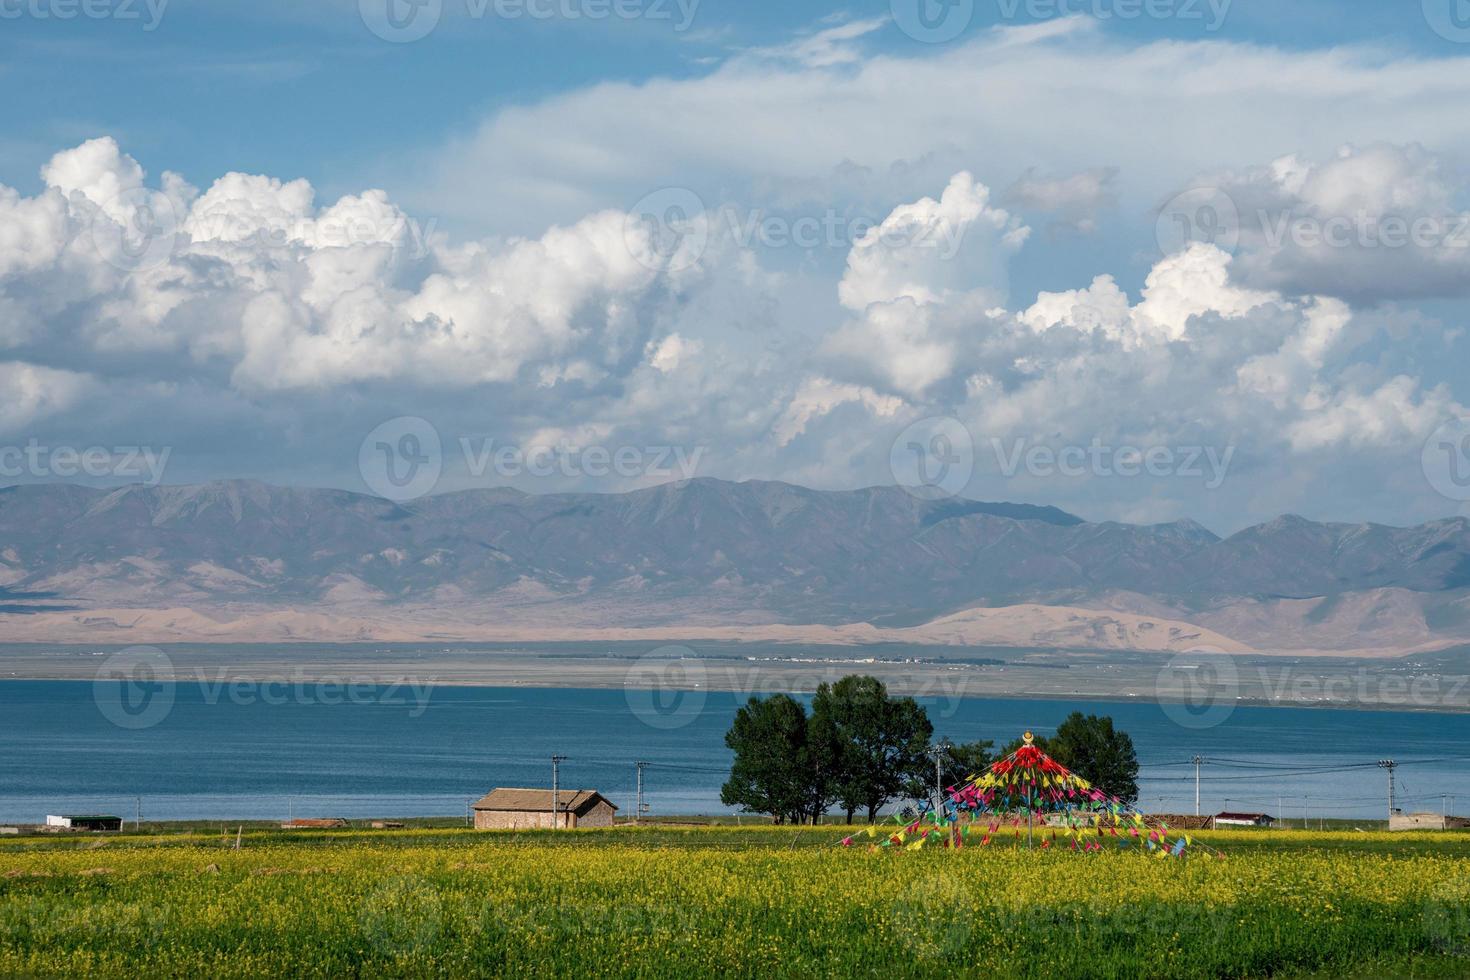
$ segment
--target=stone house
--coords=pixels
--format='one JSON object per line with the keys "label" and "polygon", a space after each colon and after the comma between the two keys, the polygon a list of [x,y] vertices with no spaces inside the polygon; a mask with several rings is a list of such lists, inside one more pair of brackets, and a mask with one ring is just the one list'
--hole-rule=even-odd
{"label": "stone house", "polygon": [[[496,788],[473,805],[475,829],[545,829],[553,827],[553,813],[552,794],[550,790],[518,788]],[[617,807],[595,790],[560,790],[557,811],[557,826],[568,829],[613,826]]]}

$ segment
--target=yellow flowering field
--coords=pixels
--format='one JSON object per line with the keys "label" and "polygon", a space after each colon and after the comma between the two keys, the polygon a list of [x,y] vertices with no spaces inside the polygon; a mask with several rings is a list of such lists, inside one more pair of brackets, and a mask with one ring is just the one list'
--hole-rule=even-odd
{"label": "yellow flowering field", "polygon": [[1452,835],[1282,831],[1202,834],[1228,857],[1156,860],[1133,853],[1028,852],[1014,845],[910,852],[839,848],[833,828],[618,830],[528,834],[451,831],[252,833],[236,851],[233,836],[21,838],[0,844],[0,974],[116,976],[559,975],[572,976],[1089,976],[1470,975],[1470,841]]}

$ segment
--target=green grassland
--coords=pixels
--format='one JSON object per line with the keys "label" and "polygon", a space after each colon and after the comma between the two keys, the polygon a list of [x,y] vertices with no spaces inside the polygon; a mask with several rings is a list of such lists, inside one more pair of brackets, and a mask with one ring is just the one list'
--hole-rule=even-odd
{"label": "green grassland", "polygon": [[881,851],[836,846],[843,832],[829,827],[630,827],[557,833],[476,832],[453,827],[295,832],[248,828],[242,835],[194,830],[149,834],[36,836],[0,841],[0,975],[107,976],[565,975],[570,976],[1014,976],[1470,976],[1470,835],[1242,830],[1200,834],[1227,857],[1155,860],[1133,852],[1028,851],[1013,839],[961,850]]}

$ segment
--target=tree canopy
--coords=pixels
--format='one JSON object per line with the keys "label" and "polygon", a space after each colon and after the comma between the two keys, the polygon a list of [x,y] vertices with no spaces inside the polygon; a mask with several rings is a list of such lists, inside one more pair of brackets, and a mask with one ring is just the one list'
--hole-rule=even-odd
{"label": "tree canopy", "polygon": [[950,746],[947,751],[948,763],[946,767],[949,773],[947,778],[953,783],[982,773],[998,758],[993,754],[994,742],[990,740],[979,740],[973,742]]}
{"label": "tree canopy", "polygon": [[855,812],[863,810],[871,823],[884,805],[905,794],[905,789],[926,767],[925,755],[933,729],[925,710],[912,697],[891,697],[882,681],[870,676],[850,675],[833,684],[820,684],[812,704],[813,723],[829,734],[833,755],[830,771],[833,781],[832,796],[850,820]]}
{"label": "tree canopy", "polygon": [[[801,702],[785,694],[751,698],[738,711],[724,741],[734,754],[730,775],[720,793],[724,804],[771,815],[779,822],[814,821],[835,804],[850,821],[861,811],[871,823],[883,808],[896,800],[928,797],[932,792],[936,766],[929,754],[933,727],[924,708],[912,698],[891,696],[882,681],[867,675],[849,675],[834,683],[821,683],[812,699],[810,714]],[[1051,737],[1034,739],[1039,748],[1104,792],[1131,804],[1137,800],[1138,763],[1131,737],[1116,728],[1110,717],[1072,712]],[[1022,744],[1019,739],[993,754],[994,742],[982,740],[946,747],[938,756],[944,786],[949,787],[986,770],[997,758],[1011,754]]]}
{"label": "tree canopy", "polygon": [[815,819],[835,803],[843,809],[849,821],[861,810],[871,822],[885,805],[906,795],[923,777],[927,763],[926,753],[933,728],[923,707],[910,697],[892,697],[879,679],[852,674],[832,684],[821,684],[813,699],[810,717],[800,702],[785,695],[751,699],[739,709],[725,742],[736,755],[721,795],[723,803],[773,815],[778,822]]}
{"label": "tree canopy", "polygon": [[811,814],[812,788],[810,749],[808,745],[806,712],[801,704],[787,695],[778,694],[764,699],[753,697],[737,711],[732,727],[725,736],[726,745],[735,753],[729,778],[720,791],[724,805],[740,806],[749,811],[771,814],[777,822],[798,822]]}
{"label": "tree canopy", "polygon": [[[1135,749],[1130,735],[1116,728],[1110,716],[1085,715],[1078,710],[1069,715],[1058,727],[1056,734],[1048,738],[1036,736],[1035,744],[1058,762],[1089,781],[1100,790],[1127,803],[1137,802],[1138,794],[1137,778],[1139,767]],[[1009,755],[1022,745],[1019,739],[1009,743],[1001,755]]]}

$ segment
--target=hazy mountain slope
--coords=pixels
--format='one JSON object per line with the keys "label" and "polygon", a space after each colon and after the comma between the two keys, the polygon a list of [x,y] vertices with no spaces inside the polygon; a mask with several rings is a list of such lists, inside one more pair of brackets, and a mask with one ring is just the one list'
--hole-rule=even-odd
{"label": "hazy mountain slope", "polygon": [[12,588],[38,588],[81,599],[118,599],[145,590],[194,601],[206,596],[238,601],[317,600],[350,581],[391,601],[423,599],[445,586],[480,597],[531,581],[551,595],[603,594],[668,599],[711,593],[808,621],[842,622],[879,616],[914,616],[1049,590],[1084,587],[1112,556],[1142,566],[1150,555],[1178,561],[1205,536],[1115,525],[1093,526],[1054,509],[918,499],[893,487],[831,494],[777,483],[733,484],[701,479],[618,495],[522,495],[499,491],[473,491],[430,498],[405,507],[337,491],[287,490],[246,482],[94,493],[39,487],[14,488],[0,495],[0,539],[15,552]]}
{"label": "hazy mountain slope", "polygon": [[1121,613],[1104,613],[1072,607],[1025,605],[970,610],[915,627],[885,628],[868,624],[715,626],[704,624],[655,627],[589,626],[572,623],[516,625],[503,622],[445,621],[438,609],[397,607],[393,616],[349,616],[289,610],[233,614],[222,611],[209,616],[187,609],[129,610],[107,609],[11,617],[8,623],[10,641],[44,641],[63,635],[80,641],[100,643],[378,641],[383,642],[589,640],[642,640],[656,645],[675,641],[728,640],[831,645],[890,643],[961,647],[990,646],[1108,650],[1250,652],[1249,646],[1190,623]]}
{"label": "hazy mountain slope", "polygon": [[[402,505],[342,491],[274,487],[252,482],[99,491],[63,485],[13,487],[0,491],[0,585],[7,589],[4,608],[191,609],[220,621],[285,612],[378,622],[435,615],[448,624],[659,626],[779,623],[908,627],[976,607],[1067,606],[1156,617],[1252,647],[1343,648],[1361,639],[1409,648],[1470,634],[1462,600],[1470,580],[1470,521],[1455,518],[1411,528],[1317,523],[1286,516],[1221,539],[1191,521],[1152,526],[1088,522],[1052,508],[917,497],[895,487],[826,493],[781,483],[695,480],[620,494],[528,495],[502,488],[447,494]],[[1038,644],[1065,644],[1030,610]]]}

